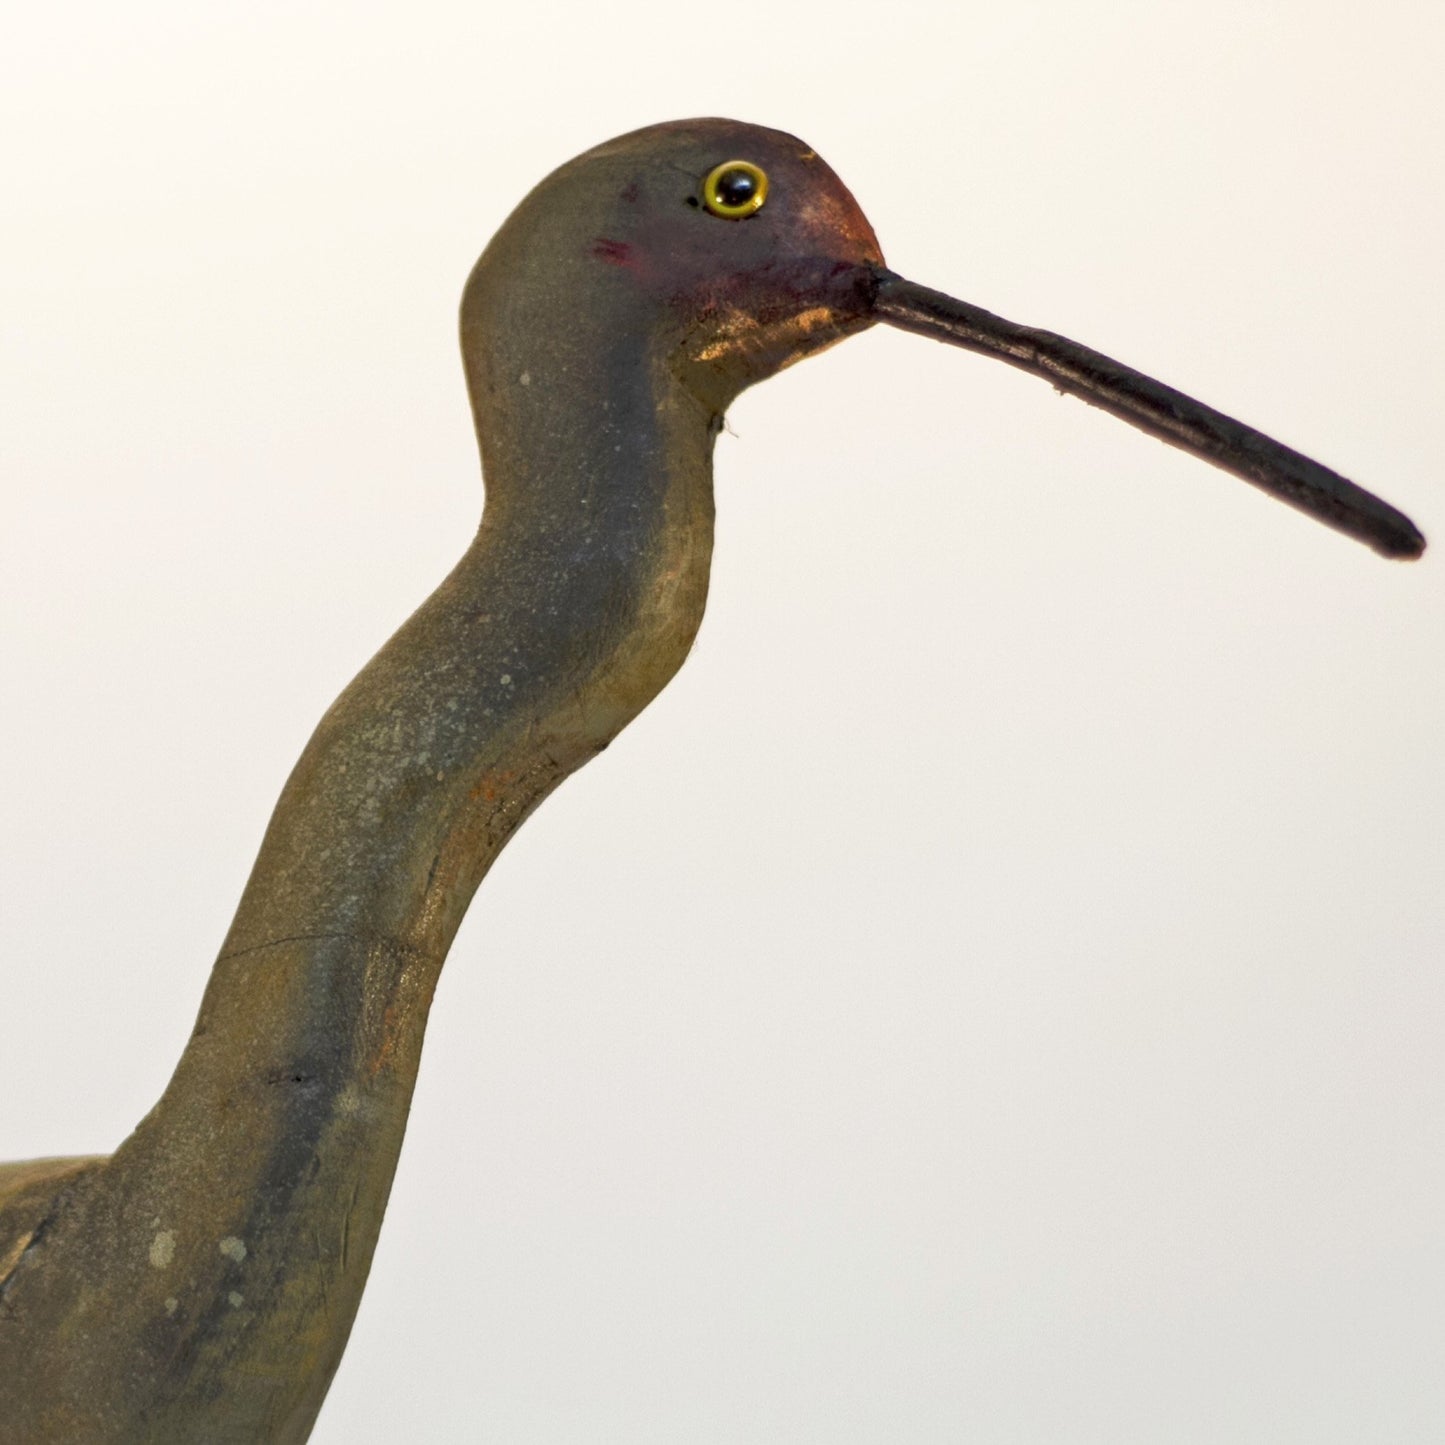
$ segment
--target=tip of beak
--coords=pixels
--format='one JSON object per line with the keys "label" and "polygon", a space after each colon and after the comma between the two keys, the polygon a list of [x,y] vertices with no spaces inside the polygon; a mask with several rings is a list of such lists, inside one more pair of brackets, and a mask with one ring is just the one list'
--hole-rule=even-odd
{"label": "tip of beak", "polygon": [[1400,516],[1401,525],[1396,536],[1381,544],[1376,549],[1380,555],[1395,560],[1413,561],[1421,557],[1427,547],[1427,539],[1408,518]]}

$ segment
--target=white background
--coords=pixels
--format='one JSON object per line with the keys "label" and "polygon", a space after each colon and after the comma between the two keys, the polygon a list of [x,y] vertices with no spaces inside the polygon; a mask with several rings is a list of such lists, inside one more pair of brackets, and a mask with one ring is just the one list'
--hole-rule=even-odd
{"label": "white background", "polygon": [[[396,1190],[356,1330],[314,1438],[320,1442],[1433,1441],[1445,1438],[1445,576],[1440,553],[1395,565],[1006,367],[880,328],[744,396],[717,451],[719,535],[711,609],[693,658],[652,710],[528,823],[484,885],[443,978]],[[169,1077],[279,785],[323,707],[467,545],[481,496],[453,329],[461,281],[494,227],[544,172],[605,137],[664,118],[725,113],[798,132],[840,171],[903,274],[1117,355],[1375,486],[1445,544],[1441,12],[1435,4],[644,4],[166,4],[14,6],[0,51],[0,460],[5,710],[0,1158],[112,1149]]]}

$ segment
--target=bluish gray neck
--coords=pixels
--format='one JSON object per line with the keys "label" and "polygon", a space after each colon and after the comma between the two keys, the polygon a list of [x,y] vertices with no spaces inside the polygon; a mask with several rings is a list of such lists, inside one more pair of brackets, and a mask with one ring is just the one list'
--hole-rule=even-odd
{"label": "bluish gray neck", "polygon": [[60,1410],[80,1439],[144,1418],[154,1439],[304,1439],[324,1396],[359,1303],[403,1136],[430,1001],[444,957],[476,886],[511,833],[548,791],[610,741],[683,662],[703,613],[712,540],[711,449],[716,419],[649,356],[622,356],[616,336],[579,376],[577,350],[539,346],[533,359],[492,355],[477,334],[465,343],[490,489],[482,527],[458,566],[331,707],[287,782],[206,992],[196,1028],[164,1097],[110,1161],[67,1189],[7,1285],[6,1307],[46,1349],[0,1370],[25,1382],[8,1418],[19,1432]]}
{"label": "bluish gray neck", "polygon": [[478,417],[489,474],[487,506],[478,536],[455,570],[332,706],[288,783],[223,953],[253,950],[277,938],[356,931],[443,953],[477,883],[506,835],[545,792],[610,741],[670,678],[685,657],[703,615],[712,543],[711,417],[659,368],[606,364],[588,382],[557,386],[543,358],[516,372],[511,384],[520,395]]}

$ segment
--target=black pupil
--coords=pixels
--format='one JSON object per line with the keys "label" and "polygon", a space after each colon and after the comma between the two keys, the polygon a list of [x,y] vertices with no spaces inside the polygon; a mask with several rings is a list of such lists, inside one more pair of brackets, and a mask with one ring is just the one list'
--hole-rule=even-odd
{"label": "black pupil", "polygon": [[715,186],[716,198],[720,204],[730,207],[736,207],[744,205],[753,199],[757,191],[757,179],[753,174],[740,168],[726,170],[718,179]]}

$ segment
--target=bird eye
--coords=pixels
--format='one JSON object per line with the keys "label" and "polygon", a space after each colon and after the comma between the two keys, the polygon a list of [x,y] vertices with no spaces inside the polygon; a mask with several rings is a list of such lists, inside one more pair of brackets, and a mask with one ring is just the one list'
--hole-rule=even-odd
{"label": "bird eye", "polygon": [[705,208],[713,214],[726,219],[739,220],[754,214],[765,202],[768,191],[767,174],[757,165],[741,160],[728,160],[709,172],[702,185],[702,198]]}

